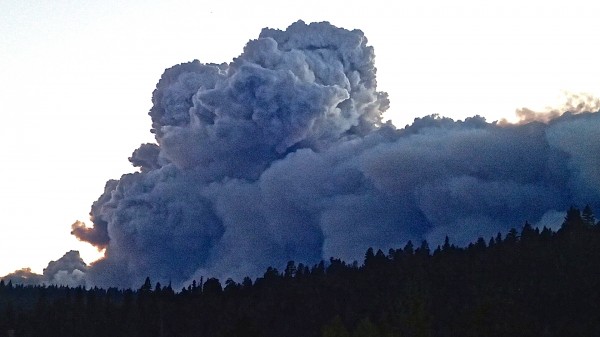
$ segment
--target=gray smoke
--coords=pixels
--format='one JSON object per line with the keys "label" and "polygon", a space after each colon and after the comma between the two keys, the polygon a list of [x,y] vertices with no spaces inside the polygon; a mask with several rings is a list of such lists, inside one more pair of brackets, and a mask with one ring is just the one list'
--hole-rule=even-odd
{"label": "gray smoke", "polygon": [[77,251],[69,251],[56,261],[50,261],[47,267],[44,269],[42,274],[33,273],[30,268],[21,269],[3,277],[6,282],[11,281],[16,284],[33,285],[48,285],[52,284],[59,285],[65,285],[73,287],[82,286],[86,286],[86,274],[88,267],[82,259]]}
{"label": "gray smoke", "polygon": [[488,237],[528,222],[551,225],[568,206],[588,203],[600,210],[600,113],[558,114],[541,122],[540,116],[518,125],[490,123],[477,116],[460,122],[434,115],[414,120],[414,124],[399,130],[389,123],[382,123],[382,114],[390,106],[386,94],[377,90],[374,52],[360,30],[349,31],[324,23],[306,24],[300,20],[283,31],[265,28],[257,39],[249,42],[241,55],[228,64],[204,64],[196,60],[167,69],[154,90],[150,115],[157,144],[143,144],[129,160],[141,170],[108,182],[102,196],[91,206],[91,229],[79,222],[73,225],[73,235],[106,250],[104,258],[92,264],[86,274],[88,285],[138,287],[145,277],[180,284],[203,275],[221,277],[258,276],[269,266],[282,267],[288,259],[310,264],[332,257],[361,261],[368,247],[387,249],[403,246],[407,241],[427,239],[435,246],[448,235],[453,243],[466,244],[479,236]]}
{"label": "gray smoke", "polygon": [[525,107],[516,110],[516,114],[519,119],[521,124],[537,121],[548,122],[560,116],[565,112],[576,113],[595,111],[600,110],[600,99],[589,94],[585,93],[581,93],[577,94],[564,92],[565,101],[558,107],[549,107],[544,110],[546,111],[536,111]]}

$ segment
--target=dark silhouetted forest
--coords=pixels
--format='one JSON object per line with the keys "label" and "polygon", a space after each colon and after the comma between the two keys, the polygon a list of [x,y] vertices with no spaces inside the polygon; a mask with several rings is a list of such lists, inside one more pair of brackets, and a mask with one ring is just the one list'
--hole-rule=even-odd
{"label": "dark silhouetted forest", "polygon": [[387,252],[367,250],[363,264],[345,262],[334,258],[311,267],[290,261],[283,271],[268,267],[263,277],[253,280],[246,278],[240,283],[228,280],[223,283],[213,278],[195,281],[186,288],[174,290],[170,285],[153,284],[149,279],[137,290],[59,287],[55,286],[26,286],[0,282],[0,336],[239,336],[286,337],[304,336],[319,337],[416,336],[600,336],[600,228],[591,209],[587,207],[582,210],[570,208],[560,230],[536,229],[526,222],[521,228],[487,239],[481,238],[467,247],[456,247],[447,238],[444,244],[432,249],[427,242],[413,243]]}

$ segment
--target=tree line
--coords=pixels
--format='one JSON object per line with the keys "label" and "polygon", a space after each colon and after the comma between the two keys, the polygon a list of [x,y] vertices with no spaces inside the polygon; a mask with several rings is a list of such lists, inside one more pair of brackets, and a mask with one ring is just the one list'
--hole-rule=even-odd
{"label": "tree line", "polygon": [[55,286],[24,286],[0,281],[0,336],[197,336],[326,337],[423,336],[600,336],[600,228],[590,207],[586,206],[582,211],[573,207],[569,209],[561,228],[557,231],[534,228],[527,222],[520,228],[486,239],[480,238],[466,247],[456,247],[447,237],[443,244],[432,250],[426,240],[416,244],[409,241],[404,247],[387,251],[368,249],[362,264],[346,262],[335,258],[310,266],[289,261],[283,272],[271,267],[255,281],[247,277],[240,283],[228,279],[223,283],[216,278],[201,279],[176,292],[170,285],[153,284],[149,277],[139,289],[109,289]]}

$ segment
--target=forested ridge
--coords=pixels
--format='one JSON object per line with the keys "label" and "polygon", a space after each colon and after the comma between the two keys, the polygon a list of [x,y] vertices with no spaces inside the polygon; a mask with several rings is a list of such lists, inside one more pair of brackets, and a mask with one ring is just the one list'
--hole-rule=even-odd
{"label": "forested ridge", "polygon": [[600,336],[600,226],[588,206],[581,211],[576,208],[569,209],[561,229],[555,232],[547,228],[537,229],[526,223],[520,228],[487,239],[481,238],[466,247],[455,247],[447,237],[444,244],[432,249],[426,241],[419,243],[408,242],[405,247],[384,252],[369,249],[362,264],[345,262],[334,258],[311,267],[291,261],[282,272],[269,267],[262,277],[255,280],[246,277],[240,284],[229,279],[223,283],[213,278],[199,280],[182,289],[174,289],[169,285],[153,284],[149,278],[139,289],[91,289],[56,286],[26,286],[0,281],[0,336],[261,336],[268,337],[321,336],[325,337],[408,336]]}

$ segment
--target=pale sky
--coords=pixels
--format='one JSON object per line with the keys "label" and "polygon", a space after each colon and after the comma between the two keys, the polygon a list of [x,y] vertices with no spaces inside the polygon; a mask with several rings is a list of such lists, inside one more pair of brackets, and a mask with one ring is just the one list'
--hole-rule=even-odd
{"label": "pale sky", "polygon": [[40,273],[50,260],[55,260],[71,249],[80,250],[87,263],[97,256],[92,246],[79,242],[70,235],[70,226],[76,220],[87,221],[90,207],[102,192],[105,181],[133,170],[127,159],[141,143],[151,141],[149,111],[152,91],[165,68],[195,59],[205,62],[229,62],[241,53],[246,42],[257,37],[263,27],[284,29],[295,21],[328,21],[339,27],[362,30],[375,50],[378,73],[378,89],[390,93],[391,107],[387,116],[400,128],[417,117],[435,113],[457,119],[479,114],[491,121],[503,118],[513,118],[515,109],[525,106],[536,109],[558,105],[563,91],[600,96],[600,69],[597,52],[600,35],[599,5],[591,1],[511,1],[486,2],[470,0],[448,1],[254,1],[132,1],[2,0],[0,4],[0,103],[2,155],[0,174],[0,276],[27,266]]}

